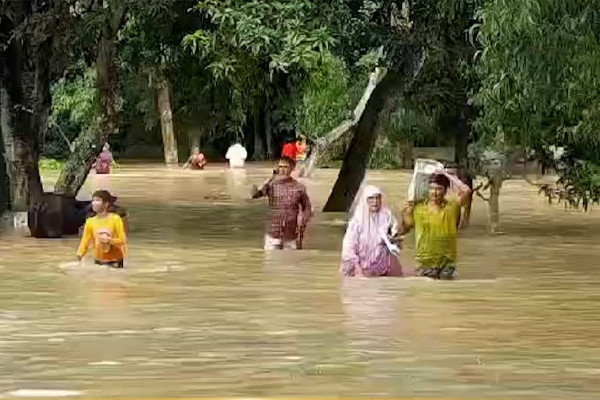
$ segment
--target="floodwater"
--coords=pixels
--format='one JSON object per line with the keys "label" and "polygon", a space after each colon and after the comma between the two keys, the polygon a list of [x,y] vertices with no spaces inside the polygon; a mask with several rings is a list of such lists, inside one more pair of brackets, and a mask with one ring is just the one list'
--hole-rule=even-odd
{"label": "floodwater", "polygon": [[[167,170],[159,166],[124,166],[102,182],[92,175],[80,195],[87,199],[96,185],[110,186],[130,213],[130,255],[125,272],[72,264],[78,239],[34,240],[17,231],[0,234],[0,361],[0,391],[4,397],[30,396],[142,397],[315,396],[540,399],[592,399],[600,396],[600,245],[600,213],[569,211],[560,206],[551,206],[523,181],[507,181],[501,197],[503,235],[490,236],[485,232],[486,212],[484,201],[476,199],[471,228],[460,239],[459,281],[433,282],[411,279],[343,279],[337,274],[345,215],[318,213],[306,235],[305,251],[266,254],[261,250],[267,202],[246,200],[251,185],[260,183],[270,175],[270,166],[250,165],[246,171],[227,171],[217,164],[204,171]],[[401,209],[409,177],[405,171],[369,172],[370,182],[383,187],[392,206]],[[307,185],[317,211],[322,207],[338,172],[334,170],[320,170]],[[414,238],[408,236],[402,262],[410,264]]]}

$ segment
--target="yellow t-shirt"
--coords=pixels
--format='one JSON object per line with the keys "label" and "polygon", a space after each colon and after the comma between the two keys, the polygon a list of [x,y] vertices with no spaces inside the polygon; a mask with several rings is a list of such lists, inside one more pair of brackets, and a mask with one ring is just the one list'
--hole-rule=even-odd
{"label": "yellow t-shirt", "polygon": [[[103,261],[118,261],[123,260],[126,253],[126,236],[123,221],[119,215],[110,212],[107,216],[102,218],[95,216],[87,219],[85,224],[82,238],[77,252],[77,256],[82,257],[86,254],[91,244],[94,248],[94,256],[96,260]],[[111,237],[110,245],[105,248],[97,244],[96,246],[99,235],[102,231],[107,231]]]}
{"label": "yellow t-shirt", "polygon": [[457,255],[457,227],[460,215],[460,206],[457,200],[448,200],[444,206],[438,211],[430,208],[427,201],[416,205],[414,209],[414,220],[416,244],[416,253],[415,258],[419,267],[438,267],[455,266]]}

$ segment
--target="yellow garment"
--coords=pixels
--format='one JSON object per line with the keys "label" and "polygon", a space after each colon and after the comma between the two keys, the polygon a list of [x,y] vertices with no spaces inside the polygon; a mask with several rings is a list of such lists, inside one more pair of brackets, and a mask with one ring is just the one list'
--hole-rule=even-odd
{"label": "yellow garment", "polygon": [[[97,261],[118,261],[123,260],[126,253],[126,238],[123,221],[119,215],[110,212],[106,217],[101,218],[97,216],[92,217],[87,219],[79,248],[77,252],[77,256],[82,257],[86,254],[91,244],[94,248],[94,256]],[[107,231],[111,237],[109,245],[104,248],[98,241],[100,232]]]}
{"label": "yellow garment", "polygon": [[445,204],[439,211],[431,208],[427,201],[416,205],[414,209],[414,222],[416,242],[416,253],[415,258],[419,267],[438,267],[455,266],[457,255],[457,226],[460,215],[460,204],[455,200],[449,200]]}

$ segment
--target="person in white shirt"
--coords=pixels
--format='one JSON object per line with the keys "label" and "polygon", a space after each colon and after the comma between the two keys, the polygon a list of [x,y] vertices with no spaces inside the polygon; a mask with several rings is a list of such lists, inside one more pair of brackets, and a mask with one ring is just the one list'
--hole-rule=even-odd
{"label": "person in white shirt", "polygon": [[243,145],[236,143],[229,147],[225,157],[228,161],[229,159],[229,164],[230,168],[243,168],[247,157],[247,151]]}

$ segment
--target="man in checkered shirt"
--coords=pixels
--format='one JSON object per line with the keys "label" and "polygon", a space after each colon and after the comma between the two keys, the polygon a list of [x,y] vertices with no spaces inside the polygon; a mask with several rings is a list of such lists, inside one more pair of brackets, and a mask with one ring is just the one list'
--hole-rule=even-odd
{"label": "man in checkered shirt", "polygon": [[295,161],[283,156],[278,163],[277,171],[274,171],[273,177],[263,185],[261,189],[254,187],[252,194],[253,199],[265,196],[269,197],[270,215],[267,223],[264,246],[264,250],[287,249],[298,249],[302,247],[303,233],[312,213],[311,204],[304,185],[292,178],[291,174],[295,166]]}

